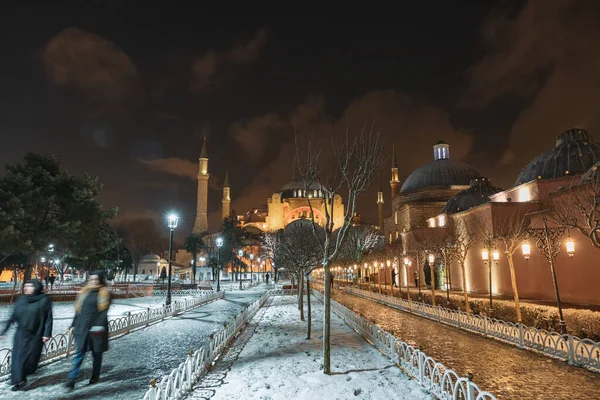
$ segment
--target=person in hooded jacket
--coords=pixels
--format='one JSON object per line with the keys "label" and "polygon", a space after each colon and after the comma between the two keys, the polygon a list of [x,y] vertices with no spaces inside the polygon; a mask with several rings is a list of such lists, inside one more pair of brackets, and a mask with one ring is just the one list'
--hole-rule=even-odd
{"label": "person in hooded jacket", "polygon": [[11,382],[13,391],[22,390],[27,383],[27,376],[34,373],[37,369],[44,343],[51,339],[53,326],[52,307],[50,297],[43,293],[43,286],[40,280],[34,279],[24,284],[24,295],[19,297],[12,314],[0,336],[5,334],[13,323],[17,323],[18,327],[14,337],[14,343],[12,351],[11,368]]}
{"label": "person in hooded jacket", "polygon": [[110,293],[106,285],[106,276],[103,270],[91,273],[88,283],[77,297],[75,305],[75,315],[70,330],[74,338],[76,351],[71,371],[68,376],[68,380],[65,386],[70,390],[74,389],[85,353],[91,351],[93,359],[93,370],[89,385],[99,382],[103,352],[108,351],[108,310],[111,302]]}

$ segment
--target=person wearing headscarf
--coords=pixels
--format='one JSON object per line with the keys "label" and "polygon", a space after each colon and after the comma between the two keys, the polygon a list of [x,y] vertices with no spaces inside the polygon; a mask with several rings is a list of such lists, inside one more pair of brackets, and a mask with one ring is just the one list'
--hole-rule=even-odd
{"label": "person wearing headscarf", "polygon": [[52,307],[51,298],[44,293],[42,284],[37,278],[24,283],[24,295],[19,297],[12,314],[0,336],[5,334],[14,322],[18,325],[14,338],[14,343],[12,351],[11,368],[11,382],[13,391],[22,390],[27,383],[27,376],[34,373],[37,369],[44,343],[51,339],[53,326]]}
{"label": "person wearing headscarf", "polygon": [[88,283],[77,297],[75,304],[75,315],[70,330],[75,341],[75,355],[66,385],[67,389],[72,390],[79,375],[81,365],[86,352],[91,351],[93,359],[93,372],[88,384],[94,384],[99,381],[103,354],[108,348],[108,311],[111,302],[110,293],[106,285],[106,276],[103,270],[93,272],[90,276]]}

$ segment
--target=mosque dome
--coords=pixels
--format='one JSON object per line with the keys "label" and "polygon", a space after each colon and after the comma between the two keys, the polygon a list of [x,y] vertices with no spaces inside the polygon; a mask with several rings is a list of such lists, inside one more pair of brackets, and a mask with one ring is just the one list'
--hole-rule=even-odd
{"label": "mosque dome", "polygon": [[150,253],[141,257],[139,261],[140,263],[147,262],[160,262],[161,260],[161,259],[158,255]]}
{"label": "mosque dome", "polygon": [[434,160],[431,162],[418,168],[410,174],[403,184],[400,191],[402,193],[407,193],[427,188],[440,187],[446,187],[458,185],[466,186],[470,184],[471,180],[481,176],[481,173],[473,167],[465,163],[450,160],[449,145],[442,141],[433,146],[434,152]]}
{"label": "mosque dome", "polygon": [[580,129],[572,129],[563,133],[557,137],[555,148],[540,155],[523,168],[516,181],[515,186],[534,180],[547,179],[552,179],[567,176],[574,176],[583,174],[589,171],[594,165],[600,161],[600,143],[594,142],[591,136],[587,131]]}
{"label": "mosque dome", "polygon": [[490,180],[484,177],[477,177],[471,181],[468,189],[462,191],[451,198],[449,200],[443,208],[442,213],[451,214],[467,210],[490,201],[489,196],[490,196],[504,190],[493,186],[492,186]]}

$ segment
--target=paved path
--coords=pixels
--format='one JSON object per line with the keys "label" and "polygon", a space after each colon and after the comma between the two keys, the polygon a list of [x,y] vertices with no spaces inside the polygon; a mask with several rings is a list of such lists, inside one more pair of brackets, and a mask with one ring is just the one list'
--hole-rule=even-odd
{"label": "paved path", "polygon": [[62,387],[70,368],[71,358],[50,364],[39,369],[35,376],[29,377],[30,385],[27,391],[20,392],[11,392],[7,382],[0,385],[0,398],[8,398],[18,400],[84,399],[141,399],[146,391],[151,378],[158,378],[168,373],[186,358],[187,351],[199,348],[206,342],[210,335],[222,329],[224,322],[229,321],[264,292],[267,288],[264,285],[244,291],[226,292],[225,299],[213,302],[133,333],[114,340],[110,342],[110,350],[105,354],[100,383],[92,386],[87,384],[91,373],[91,355],[86,355],[81,375],[74,392],[68,393]]}
{"label": "paved path", "polygon": [[218,400],[241,399],[247,400],[338,399],[370,400],[375,399],[414,400],[433,400],[432,396],[411,379],[375,348],[344,323],[342,319],[333,314],[331,322],[332,336],[332,375],[323,375],[322,370],[322,334],[323,306],[316,298],[312,298],[314,331],[311,340],[306,340],[306,322],[300,322],[296,296],[278,296],[271,298],[218,360],[215,365],[196,385],[195,389],[185,400]]}
{"label": "paved path", "polygon": [[473,373],[475,382],[483,389],[495,394],[499,399],[600,399],[600,375],[530,351],[524,350],[489,339],[385,306],[370,300],[334,290],[334,299],[391,332],[400,339],[408,343],[421,346],[425,353],[463,376],[468,372]]}

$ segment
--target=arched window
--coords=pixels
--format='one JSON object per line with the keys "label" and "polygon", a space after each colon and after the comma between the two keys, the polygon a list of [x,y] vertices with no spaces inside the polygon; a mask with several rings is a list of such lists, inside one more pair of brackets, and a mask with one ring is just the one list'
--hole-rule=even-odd
{"label": "arched window", "polygon": [[398,213],[397,209],[394,213],[394,218],[395,224],[398,224]]}
{"label": "arched window", "polygon": [[392,244],[392,234],[390,231],[389,236],[389,244]]}
{"label": "arched window", "polygon": [[294,188],[293,193],[293,197],[297,197],[297,192]]}
{"label": "arched window", "polygon": [[317,190],[314,190],[314,196],[317,197],[318,195],[318,194]]}
{"label": "arched window", "polygon": [[298,197],[302,197],[302,191],[300,188],[298,191]]}

